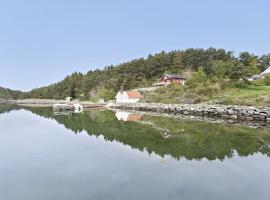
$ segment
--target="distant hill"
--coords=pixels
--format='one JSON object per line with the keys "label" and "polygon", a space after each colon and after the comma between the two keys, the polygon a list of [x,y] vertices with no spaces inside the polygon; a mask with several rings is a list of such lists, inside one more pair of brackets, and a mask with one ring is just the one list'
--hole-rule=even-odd
{"label": "distant hill", "polygon": [[0,87],[0,100],[3,99],[17,99],[18,97],[23,95],[23,92],[19,91],[15,91],[7,88]]}
{"label": "distant hill", "polygon": [[99,98],[112,99],[118,90],[122,87],[128,89],[150,85],[154,82],[165,72],[180,74],[185,71],[196,71],[201,67],[205,72],[207,76],[212,76],[234,78],[239,78],[263,71],[270,62],[270,55],[257,56],[246,52],[241,53],[239,57],[235,57],[232,52],[221,49],[210,48],[208,49],[192,49],[172,51],[167,53],[163,51],[163,52],[154,55],[150,55],[146,58],[141,58],[117,65],[110,65],[101,70],[97,69],[84,74],[78,73],[74,73],[57,83],[44,87],[34,89],[31,91],[22,94],[10,91],[6,95],[17,97],[17,93],[22,98],[46,98],[63,99],[68,96],[83,99],[90,99],[94,100]]}

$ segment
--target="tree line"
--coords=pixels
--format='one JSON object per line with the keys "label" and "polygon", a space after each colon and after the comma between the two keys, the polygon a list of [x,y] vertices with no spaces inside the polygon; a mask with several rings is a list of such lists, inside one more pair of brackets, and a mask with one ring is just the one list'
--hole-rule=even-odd
{"label": "tree line", "polygon": [[15,90],[13,90],[6,88],[0,87],[0,100],[1,98],[4,99],[17,99],[23,96],[23,92]]}

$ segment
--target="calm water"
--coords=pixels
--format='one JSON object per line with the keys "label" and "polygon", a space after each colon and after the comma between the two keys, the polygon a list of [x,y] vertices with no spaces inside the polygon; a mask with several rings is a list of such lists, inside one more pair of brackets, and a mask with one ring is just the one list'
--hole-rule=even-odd
{"label": "calm water", "polygon": [[116,113],[106,110],[85,112],[78,114],[54,115],[49,108],[23,108],[0,105],[0,199],[7,200],[23,199],[28,200],[88,200],[92,199],[129,200],[148,199],[161,200],[169,199],[213,200],[227,199],[248,200],[270,200],[270,135],[269,130],[254,129],[241,127],[176,119],[167,117],[145,116],[120,112]]}

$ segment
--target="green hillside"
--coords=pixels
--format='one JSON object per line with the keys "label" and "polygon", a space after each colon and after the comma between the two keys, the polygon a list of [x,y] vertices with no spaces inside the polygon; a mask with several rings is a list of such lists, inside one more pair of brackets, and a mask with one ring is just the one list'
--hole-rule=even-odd
{"label": "green hillside", "polygon": [[20,95],[21,97],[23,93],[19,91],[15,91],[7,88],[0,87],[0,100],[1,98],[4,99],[17,99]]}
{"label": "green hillside", "polygon": [[63,80],[57,83],[45,87],[34,89],[31,91],[19,95],[20,98],[44,98],[63,99],[69,95],[73,97],[88,100],[94,100],[99,98],[112,99],[118,90],[122,87],[129,89],[144,86],[149,86],[154,82],[165,72],[180,74],[184,73],[186,76],[190,76],[192,72],[196,72],[200,67],[205,75],[207,80],[221,80],[225,79],[234,80],[239,80],[239,78],[246,77],[260,72],[265,69],[265,67],[269,65],[270,58],[270,54],[261,56],[260,57],[246,52],[241,53],[239,57],[235,57],[232,52],[221,49],[210,48],[208,49],[189,49],[181,51],[162,52],[154,55],[150,55],[146,58],[141,58],[117,65],[104,67],[105,68],[91,71],[85,74],[78,73],[74,73]]}

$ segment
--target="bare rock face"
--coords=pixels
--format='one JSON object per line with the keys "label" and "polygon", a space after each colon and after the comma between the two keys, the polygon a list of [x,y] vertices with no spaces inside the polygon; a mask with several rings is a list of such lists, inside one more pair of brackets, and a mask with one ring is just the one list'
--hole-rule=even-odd
{"label": "bare rock face", "polygon": [[186,115],[202,116],[206,116],[214,118],[218,118],[229,119],[244,121],[260,121],[269,122],[270,116],[270,107],[262,107],[240,106],[220,105],[198,104],[171,104],[149,103],[144,103],[122,104],[116,103],[110,107],[117,109],[130,110],[150,112],[165,113],[172,113]]}

